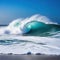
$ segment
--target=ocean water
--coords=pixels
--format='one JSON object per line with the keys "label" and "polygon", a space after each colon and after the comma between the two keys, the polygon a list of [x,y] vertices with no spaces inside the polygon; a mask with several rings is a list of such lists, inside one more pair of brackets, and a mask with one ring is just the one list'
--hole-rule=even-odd
{"label": "ocean water", "polygon": [[0,53],[9,54],[7,53],[20,54],[24,54],[28,52],[30,52],[34,54],[38,53],[52,55],[60,55],[60,25],[56,22],[52,22],[51,20],[44,16],[38,15],[34,15],[34,16],[24,19],[20,19],[14,20],[7,26],[0,26]]}

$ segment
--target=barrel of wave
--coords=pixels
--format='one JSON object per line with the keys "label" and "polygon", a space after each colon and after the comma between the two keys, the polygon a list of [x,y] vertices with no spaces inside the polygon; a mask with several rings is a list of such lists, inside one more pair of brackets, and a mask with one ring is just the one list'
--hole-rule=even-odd
{"label": "barrel of wave", "polygon": [[[28,33],[32,30],[35,31],[39,29],[42,30],[42,28],[47,28],[45,27],[48,26],[44,23],[36,21],[33,21],[29,22],[26,24],[24,26],[21,30],[24,32],[22,33]],[[45,29],[43,29],[43,30],[44,30]]]}

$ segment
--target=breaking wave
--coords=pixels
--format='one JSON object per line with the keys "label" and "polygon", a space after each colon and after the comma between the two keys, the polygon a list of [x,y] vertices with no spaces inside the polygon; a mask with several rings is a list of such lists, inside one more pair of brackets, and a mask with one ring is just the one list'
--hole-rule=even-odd
{"label": "breaking wave", "polygon": [[59,31],[60,26],[58,25],[57,24],[57,23],[50,21],[47,17],[39,15],[35,15],[29,18],[21,19],[19,19],[15,20],[10,23],[5,29],[1,31],[1,33],[6,34],[24,34],[33,33],[33,34],[32,35],[34,34],[35,35],[34,33],[36,32],[37,32],[41,33],[39,34],[51,31],[54,31],[52,30],[57,31],[58,30]]}

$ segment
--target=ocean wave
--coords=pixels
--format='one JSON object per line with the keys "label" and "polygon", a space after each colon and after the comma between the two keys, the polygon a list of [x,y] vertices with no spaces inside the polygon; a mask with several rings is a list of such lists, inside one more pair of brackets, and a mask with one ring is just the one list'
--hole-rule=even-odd
{"label": "ocean wave", "polygon": [[[31,30],[35,31],[36,33],[37,30],[41,30],[38,32],[41,34],[43,32],[51,30],[55,30],[59,30],[60,26],[56,25],[59,24],[51,21],[51,20],[44,16],[38,15],[33,15],[32,17],[23,19],[22,18],[20,19],[15,20],[10,23],[5,29],[0,29],[0,33],[1,32],[0,34],[23,34],[30,32],[31,32]],[[56,29],[54,29],[54,28],[55,28]]]}

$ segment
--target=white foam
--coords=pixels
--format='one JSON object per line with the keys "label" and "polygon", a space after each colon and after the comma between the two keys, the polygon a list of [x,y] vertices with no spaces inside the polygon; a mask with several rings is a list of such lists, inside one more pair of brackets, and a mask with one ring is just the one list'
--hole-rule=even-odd
{"label": "white foam", "polygon": [[[36,36],[21,36],[19,35],[19,36],[18,35],[5,35],[5,36],[2,36],[0,37],[1,40],[6,40],[7,39],[7,40],[14,40],[14,39],[18,39],[18,40],[24,40],[24,41],[28,41],[28,42],[23,42],[19,44],[6,45],[5,47],[4,45],[0,45],[0,53],[13,53],[13,54],[23,54],[28,52],[31,52],[35,54],[35,53],[38,53],[38,52],[43,54],[53,55],[56,54],[56,55],[59,55],[60,54],[60,44],[59,44],[60,43],[60,39],[57,38],[48,38],[48,37],[36,37]],[[39,44],[39,43],[43,43],[43,44]],[[7,36],[9,36],[7,37]],[[44,45],[43,45],[44,44]]]}

